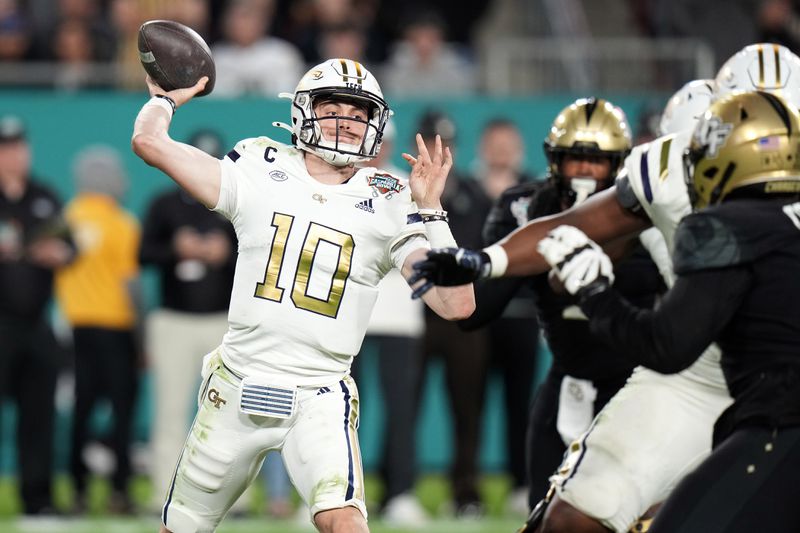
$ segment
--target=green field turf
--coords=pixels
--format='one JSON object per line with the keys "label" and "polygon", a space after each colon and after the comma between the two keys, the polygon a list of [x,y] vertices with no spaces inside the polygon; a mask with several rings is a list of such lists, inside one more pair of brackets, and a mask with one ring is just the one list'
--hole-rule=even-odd
{"label": "green field turf", "polygon": [[[417,495],[432,517],[432,522],[421,530],[404,529],[382,524],[377,514],[377,503],[380,499],[382,487],[378,479],[367,476],[367,502],[371,513],[370,530],[374,533],[404,533],[414,531],[423,531],[433,533],[513,533],[522,523],[522,518],[505,513],[505,499],[509,490],[508,480],[503,476],[485,476],[481,481],[480,490],[487,509],[487,516],[481,520],[455,521],[447,511],[450,497],[447,481],[440,475],[428,475],[421,478],[416,488]],[[107,481],[96,479],[89,486],[89,516],[38,520],[27,520],[19,517],[19,499],[13,478],[1,478],[0,483],[0,533],[155,533],[158,529],[158,517],[155,513],[147,514],[143,513],[133,518],[111,517],[105,508],[109,493]],[[222,533],[310,533],[316,530],[309,524],[302,524],[296,519],[280,521],[268,517],[263,513],[265,498],[260,486],[256,485],[252,496],[250,517],[225,520],[218,530]],[[72,492],[68,478],[60,475],[55,483],[56,506],[65,512],[71,506]],[[131,492],[136,502],[143,508],[150,498],[151,490],[147,479],[139,477],[132,483]]]}

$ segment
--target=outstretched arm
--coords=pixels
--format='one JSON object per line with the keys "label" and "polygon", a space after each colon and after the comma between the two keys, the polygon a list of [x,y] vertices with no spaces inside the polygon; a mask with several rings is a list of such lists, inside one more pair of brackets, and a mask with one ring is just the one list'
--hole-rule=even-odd
{"label": "outstretched arm", "polygon": [[571,225],[586,231],[589,236],[606,247],[614,247],[617,252],[625,247],[616,246],[620,240],[624,241],[652,224],[647,220],[624,208],[617,198],[616,191],[613,187],[594,195],[578,206],[554,215],[533,220],[499,242],[480,251],[451,247],[431,251],[426,259],[414,265],[415,279],[427,282],[414,294],[418,296],[431,286],[457,286],[483,278],[535,275],[549,270],[547,263],[536,250],[537,245],[551,229],[561,225]]}
{"label": "outstretched arm", "polygon": [[[441,139],[437,134],[433,155],[429,154],[421,136],[417,133],[416,140],[419,153],[416,158],[408,154],[403,154],[404,159],[412,166],[409,181],[412,197],[417,205],[425,227],[427,237],[432,247],[454,246],[456,244],[448,225],[441,203],[441,197],[449,171],[453,161],[449,148],[443,149]],[[460,320],[469,317],[475,309],[474,289],[470,283],[456,287],[438,287],[425,293],[422,300],[440,316],[449,320]],[[402,273],[412,286],[418,287],[413,279],[413,264],[425,258],[427,250],[420,248],[408,255],[402,266]]]}
{"label": "outstretched arm", "polygon": [[650,226],[650,222],[626,209],[618,202],[615,186],[589,197],[584,203],[557,214],[533,220],[498,243],[503,249],[508,259],[508,263],[503,276],[521,276],[537,274],[548,271],[550,267],[536,249],[537,245],[547,234],[551,230],[560,225],[569,225],[581,229],[590,239],[604,246],[618,239],[624,239]]}
{"label": "outstretched arm", "polygon": [[153,98],[143,107],[136,118],[132,140],[132,150],[149,165],[157,168],[165,173],[195,198],[209,208],[214,207],[219,199],[221,176],[219,161],[213,157],[194,147],[174,140],[167,133],[173,114],[166,99],[156,99],[154,95],[167,95],[174,103],[176,109],[183,105],[204,88],[208,80],[205,76],[192,87],[166,92],[148,78],[147,83],[150,94]]}

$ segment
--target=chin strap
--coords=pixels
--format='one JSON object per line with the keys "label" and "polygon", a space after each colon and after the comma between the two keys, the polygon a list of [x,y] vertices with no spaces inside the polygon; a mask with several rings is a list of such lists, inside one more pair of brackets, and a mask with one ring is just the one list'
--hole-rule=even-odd
{"label": "chin strap", "polygon": [[[291,126],[282,122],[276,121],[272,122],[272,126],[278,128],[286,130],[293,135],[295,135]],[[294,94],[292,93],[282,92],[278,94],[278,98],[285,99],[294,100]]]}
{"label": "chin strap", "polygon": [[285,123],[277,121],[273,122],[272,121],[272,126],[278,128],[286,130],[293,134],[293,131],[291,126]]}

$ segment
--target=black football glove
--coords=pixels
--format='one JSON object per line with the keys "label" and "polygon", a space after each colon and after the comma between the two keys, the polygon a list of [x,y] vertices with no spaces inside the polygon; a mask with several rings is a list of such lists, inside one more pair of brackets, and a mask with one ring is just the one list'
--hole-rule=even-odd
{"label": "black football glove", "polygon": [[412,286],[421,280],[425,282],[412,292],[412,298],[416,299],[420,297],[435,285],[442,286],[456,286],[468,284],[482,278],[488,277],[491,269],[491,262],[489,257],[485,252],[472,250],[464,248],[450,248],[433,249],[427,253],[427,258],[413,264],[415,273],[408,281]]}

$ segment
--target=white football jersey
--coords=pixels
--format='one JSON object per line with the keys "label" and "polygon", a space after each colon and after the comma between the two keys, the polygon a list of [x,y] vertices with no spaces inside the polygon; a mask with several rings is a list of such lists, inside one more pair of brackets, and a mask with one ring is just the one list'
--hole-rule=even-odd
{"label": "white football jersey", "polygon": [[660,230],[671,253],[674,246],[674,235],[678,224],[682,218],[692,211],[686,185],[683,176],[683,152],[690,144],[692,129],[687,131],[660,137],[650,142],[634,147],[624,163],[630,185],[641,205],[656,228]]}
{"label": "white football jersey", "polygon": [[378,292],[377,283],[393,268],[400,268],[411,251],[429,247],[423,226],[406,181],[373,168],[361,168],[348,182],[334,186],[321,183],[307,173],[302,151],[264,137],[242,140],[221,162],[222,176],[219,203],[214,209],[232,221],[238,238],[238,256],[229,313],[229,328],[222,345],[223,362],[234,371],[245,376],[260,376],[303,386],[328,383],[348,373],[354,355],[358,354]]}
{"label": "white football jersey", "polygon": [[[660,137],[650,142],[634,147],[624,162],[627,178],[631,188],[650,219],[663,236],[670,254],[674,251],[674,237],[677,226],[682,218],[691,212],[691,205],[686,184],[684,180],[683,155],[691,140],[692,129]],[[719,364],[721,353],[717,345],[712,343],[692,366],[682,372],[687,377],[705,384],[710,383],[727,391]],[[671,257],[664,254],[655,254],[651,256],[661,272],[672,271]],[[670,287],[675,280],[672,276],[663,276]]]}

